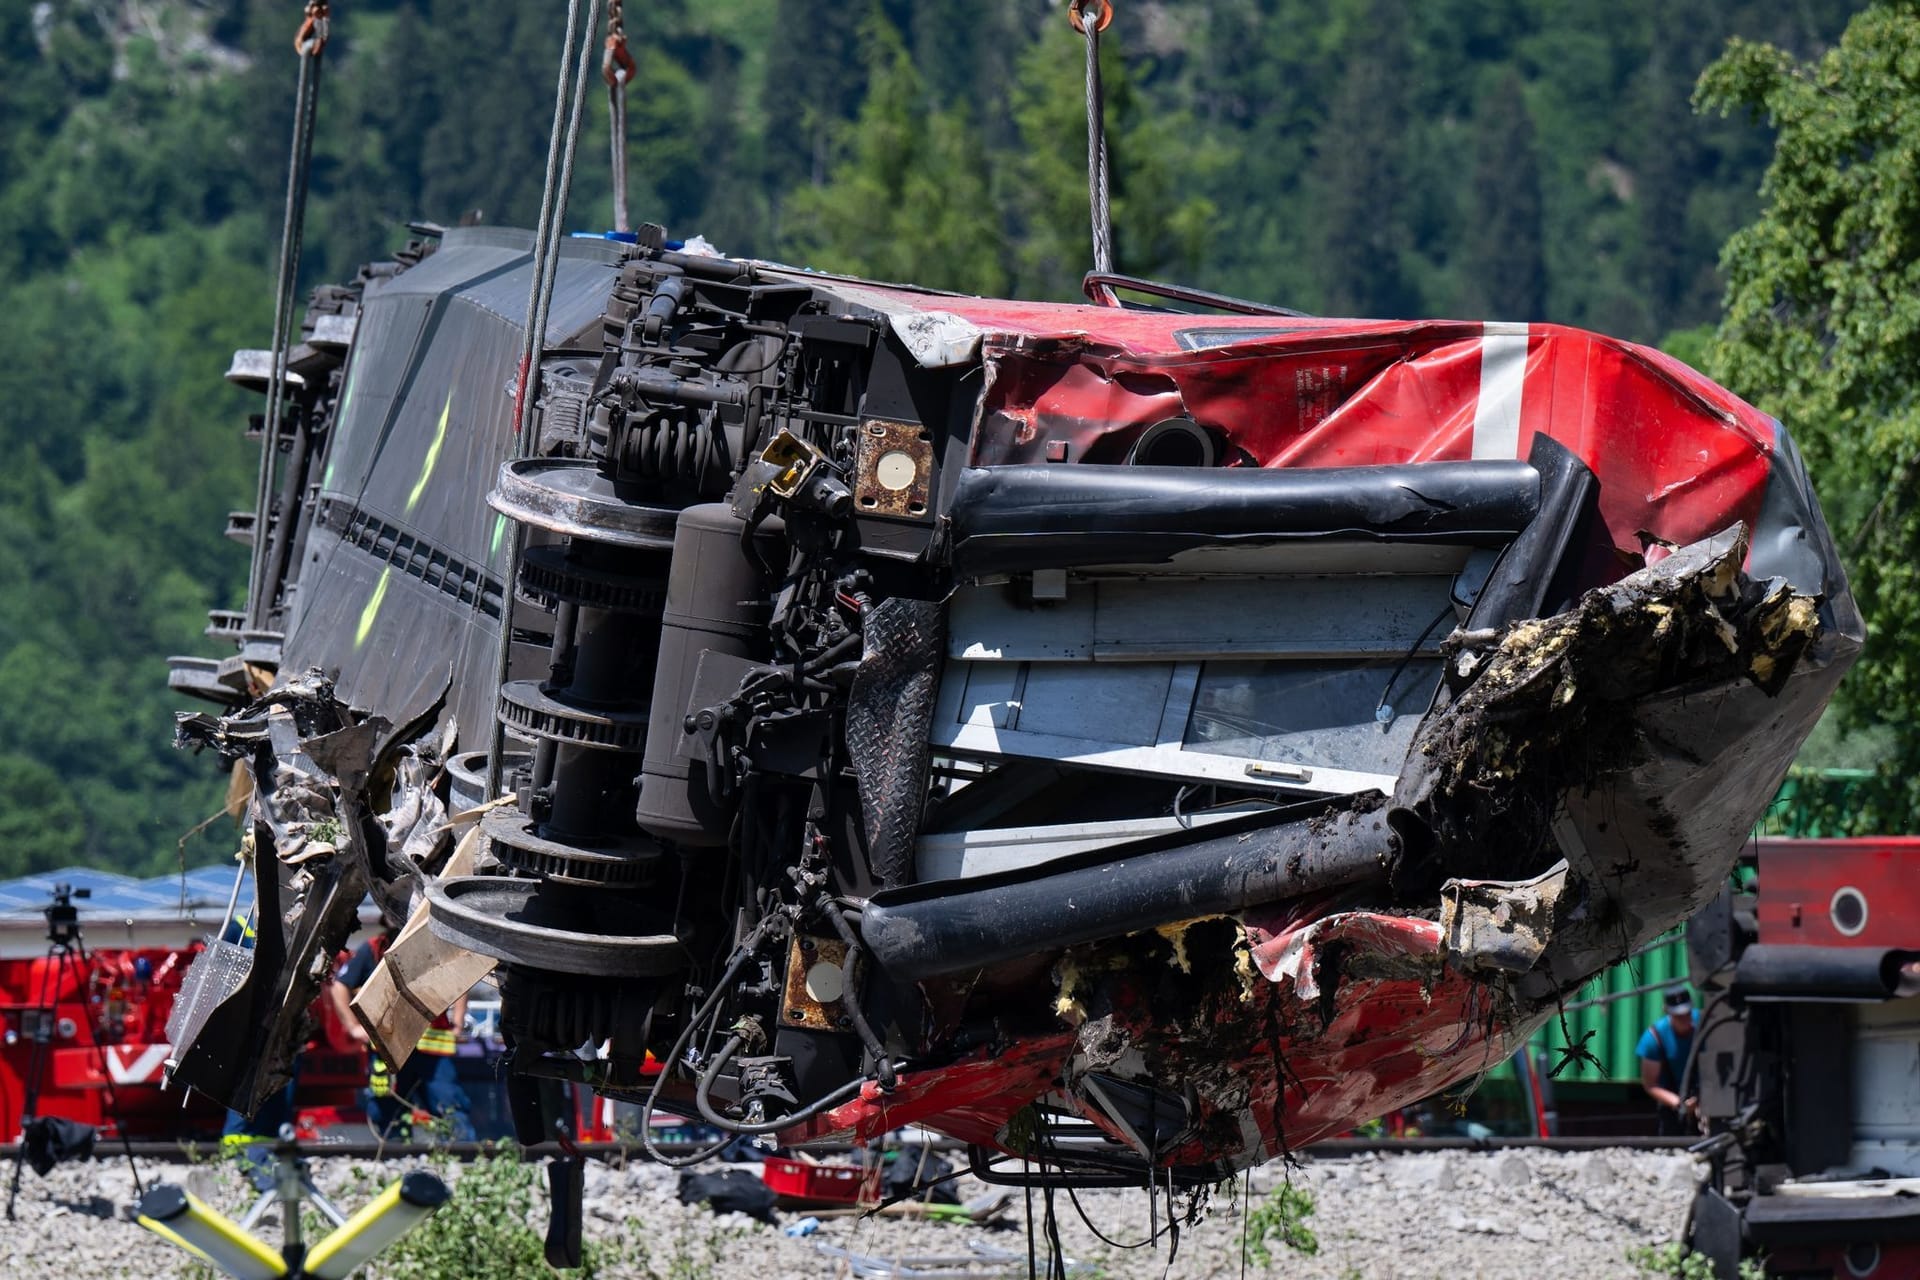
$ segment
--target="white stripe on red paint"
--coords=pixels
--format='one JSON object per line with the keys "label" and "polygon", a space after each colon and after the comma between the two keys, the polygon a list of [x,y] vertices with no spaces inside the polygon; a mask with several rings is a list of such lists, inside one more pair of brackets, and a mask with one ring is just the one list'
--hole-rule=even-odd
{"label": "white stripe on red paint", "polygon": [[1512,460],[1518,457],[1522,397],[1528,342],[1527,324],[1488,322],[1483,328],[1479,393],[1474,417],[1472,458]]}
{"label": "white stripe on red paint", "polygon": [[134,1057],[131,1048],[107,1045],[104,1055],[110,1083],[118,1085],[145,1084],[157,1078],[171,1048],[165,1043],[149,1044]]}

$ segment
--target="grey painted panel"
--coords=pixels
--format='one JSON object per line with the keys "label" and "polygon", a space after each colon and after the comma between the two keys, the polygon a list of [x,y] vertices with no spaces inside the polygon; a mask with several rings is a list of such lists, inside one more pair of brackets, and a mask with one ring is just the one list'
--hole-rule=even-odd
{"label": "grey painted panel", "polygon": [[1215,657],[1296,658],[1403,656],[1426,634],[1422,652],[1435,652],[1443,631],[1432,624],[1450,610],[1451,575],[1377,575],[1198,578],[1071,579],[1064,600],[1028,602],[1007,585],[973,586],[957,591],[950,610],[949,655],[979,661],[1069,662],[1202,660]]}
{"label": "grey painted panel", "polygon": [[1184,737],[1185,745],[1213,753],[1367,772],[1396,773],[1411,746],[1413,733],[1433,698],[1441,668],[1439,659],[1418,659],[1400,670],[1398,660],[1360,667],[1322,663],[1268,662],[1206,663]]}
{"label": "grey painted panel", "polygon": [[916,848],[916,882],[977,876],[1033,866],[1077,853],[1191,829],[1266,809],[1262,802],[1234,805],[1183,816],[1012,828],[984,829],[921,836]]}
{"label": "grey painted panel", "polygon": [[1043,665],[1030,668],[1014,714],[1007,726],[1021,732],[1121,743],[1156,743],[1174,669],[1170,664],[1151,663],[1106,668],[1081,665]]}

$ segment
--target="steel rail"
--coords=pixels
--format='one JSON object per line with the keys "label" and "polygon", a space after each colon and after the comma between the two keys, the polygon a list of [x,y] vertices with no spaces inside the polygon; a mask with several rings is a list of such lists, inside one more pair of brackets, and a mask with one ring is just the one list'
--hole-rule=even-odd
{"label": "steel rail", "polygon": [[[1493,1137],[1331,1138],[1295,1149],[1293,1156],[1335,1158],[1369,1154],[1414,1154],[1440,1152],[1490,1152],[1510,1150],[1541,1150],[1572,1153],[1615,1149],[1641,1151],[1681,1151],[1703,1140],[1699,1137],[1615,1136],[1576,1136],[1553,1138]],[[569,1155],[558,1143],[548,1142],[522,1147],[506,1140],[428,1143],[355,1140],[343,1142],[305,1142],[297,1144],[297,1153],[304,1158],[383,1159],[420,1159],[439,1154],[463,1162],[492,1155],[510,1153],[527,1160]],[[145,1160],[184,1163],[205,1162],[237,1149],[212,1141],[136,1141],[129,1144],[134,1157]],[[571,1145],[578,1154],[609,1161],[652,1162],[639,1141],[627,1142],[582,1142]],[[964,1151],[964,1143],[936,1138],[925,1145],[936,1151]],[[126,1153],[117,1143],[111,1150],[97,1150],[92,1159],[122,1159]],[[0,1160],[12,1160],[20,1144],[0,1144]],[[675,1145],[662,1145],[666,1153],[675,1154]]]}

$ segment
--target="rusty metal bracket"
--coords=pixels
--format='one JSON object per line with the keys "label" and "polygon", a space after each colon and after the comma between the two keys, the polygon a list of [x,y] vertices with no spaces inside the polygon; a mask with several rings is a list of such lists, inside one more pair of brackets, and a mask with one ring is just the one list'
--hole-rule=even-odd
{"label": "rusty metal bracket", "polygon": [[851,1023],[843,999],[846,994],[846,944],[840,940],[799,935],[789,945],[784,995],[780,1021],[782,1025],[816,1030],[837,1031],[846,1029]]}
{"label": "rusty metal bracket", "polygon": [[933,475],[934,449],[927,429],[922,424],[870,418],[861,424],[858,440],[855,473],[856,507],[858,514],[917,520],[927,515]]}

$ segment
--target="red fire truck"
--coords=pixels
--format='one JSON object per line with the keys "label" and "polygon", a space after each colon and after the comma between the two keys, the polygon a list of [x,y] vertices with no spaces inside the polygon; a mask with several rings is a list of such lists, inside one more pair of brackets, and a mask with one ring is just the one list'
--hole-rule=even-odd
{"label": "red fire truck", "polygon": [[[171,1052],[164,1033],[182,974],[202,943],[176,948],[101,949],[85,955],[0,959],[0,1133],[10,1139],[19,1134],[29,1091],[38,1083],[34,1114],[77,1120],[110,1135],[160,1139],[218,1135],[224,1115],[204,1097],[162,1088],[163,1066]],[[357,1092],[367,1079],[367,1054],[347,1041],[324,1011],[318,1034],[302,1056],[297,1096],[304,1130],[350,1123],[359,1117]],[[46,1037],[36,1066],[36,1040]]]}

